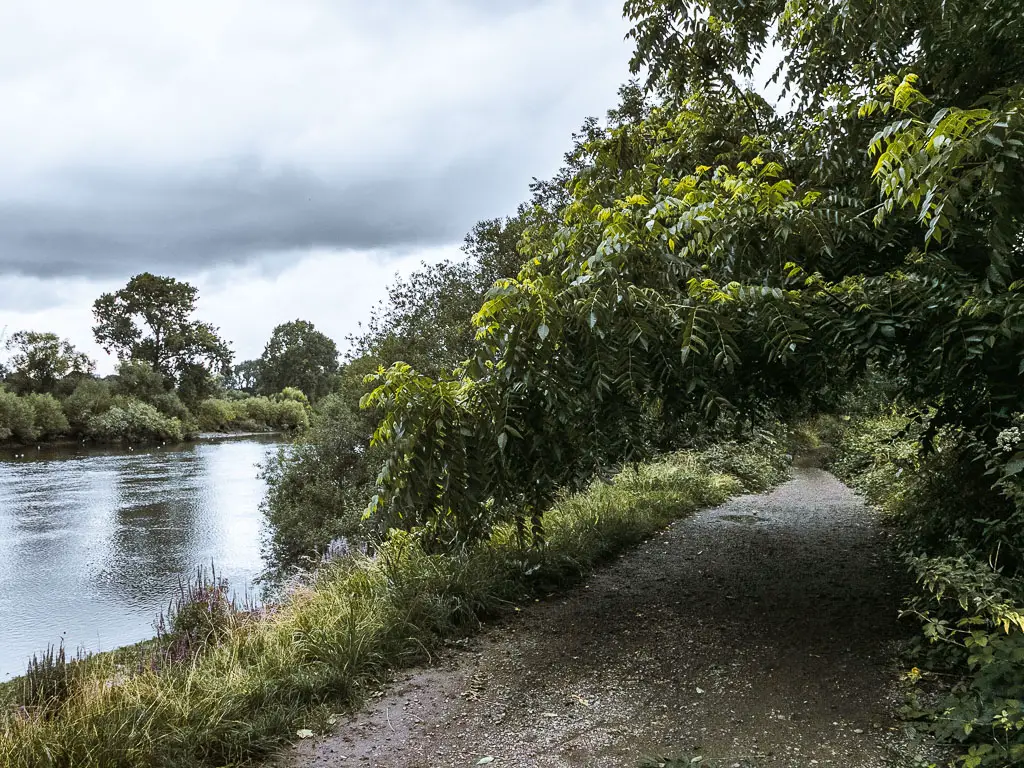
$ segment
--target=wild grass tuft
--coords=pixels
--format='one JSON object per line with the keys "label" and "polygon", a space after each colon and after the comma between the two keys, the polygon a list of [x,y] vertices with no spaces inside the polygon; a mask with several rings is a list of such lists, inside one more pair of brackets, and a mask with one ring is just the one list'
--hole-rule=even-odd
{"label": "wild grass tuft", "polygon": [[[198,640],[177,664],[131,664],[92,658],[63,697],[63,705],[49,716],[13,706],[0,713],[0,765],[16,768],[32,766],[123,768],[233,765],[264,757],[291,740],[298,728],[326,728],[326,713],[354,703],[385,680],[391,670],[429,659],[447,639],[474,632],[483,618],[500,612],[517,600],[573,582],[597,564],[703,506],[721,503],[736,492],[762,488],[782,478],[780,455],[760,445],[732,446],[714,453],[685,452],[648,465],[625,470],[610,482],[596,481],[586,493],[562,498],[545,516],[547,543],[542,551],[520,549],[513,525],[499,527],[485,543],[450,555],[424,552],[415,534],[393,531],[372,558],[360,553],[326,563],[307,584],[293,588],[281,604],[239,618],[225,608],[216,582],[199,588],[165,621],[172,635],[179,632]],[[742,478],[711,469],[727,459],[742,470]]]}

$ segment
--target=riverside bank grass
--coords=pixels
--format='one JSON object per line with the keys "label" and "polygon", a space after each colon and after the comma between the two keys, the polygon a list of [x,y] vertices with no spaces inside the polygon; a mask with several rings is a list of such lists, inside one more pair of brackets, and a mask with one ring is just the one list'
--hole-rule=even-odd
{"label": "riverside bank grass", "polygon": [[325,565],[308,585],[294,590],[283,603],[255,615],[240,616],[229,630],[180,662],[160,665],[128,664],[116,654],[91,659],[72,669],[72,692],[57,705],[32,709],[7,702],[0,723],[0,766],[125,767],[229,766],[253,763],[295,738],[297,730],[326,731],[331,713],[358,704],[363,694],[382,684],[391,670],[426,661],[445,640],[475,631],[481,619],[508,609],[515,601],[574,582],[598,563],[657,532],[672,521],[741,492],[762,490],[782,480],[787,470],[775,443],[759,441],[742,446],[719,446],[703,452],[684,452],[620,473],[611,483],[596,482],[584,493],[565,497],[544,516],[548,541],[543,551],[522,551],[510,524],[496,528],[488,541],[458,554],[427,554],[409,533],[393,532],[372,558],[357,555]]}

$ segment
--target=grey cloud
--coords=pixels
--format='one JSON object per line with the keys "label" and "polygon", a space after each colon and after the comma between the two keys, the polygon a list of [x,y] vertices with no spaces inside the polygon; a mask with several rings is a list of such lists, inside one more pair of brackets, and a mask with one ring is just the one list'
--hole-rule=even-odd
{"label": "grey cloud", "polygon": [[530,176],[552,174],[575,129],[587,115],[609,107],[617,85],[627,74],[621,0],[378,0],[305,0],[212,4],[199,0],[150,4],[103,0],[88,4],[59,0],[60,12],[31,0],[4,0],[0,13],[0,103],[4,104],[4,139],[0,146],[0,277],[119,279],[143,269],[181,275],[246,264],[274,272],[300,251],[316,248],[397,252],[458,242],[477,219],[510,213],[527,194]]}
{"label": "grey cloud", "polygon": [[25,201],[0,205],[0,272],[39,277],[86,275],[96,277],[145,270],[191,273],[211,266],[280,257],[282,252],[318,247],[345,249],[397,249],[427,246],[459,240],[475,219],[509,212],[515,204],[514,192],[493,183],[493,178],[511,169],[462,161],[433,175],[406,176],[401,174],[361,180],[327,179],[302,170],[267,172],[242,165],[230,172],[172,178],[144,179],[93,173],[77,175],[77,185],[93,193],[76,199]]}

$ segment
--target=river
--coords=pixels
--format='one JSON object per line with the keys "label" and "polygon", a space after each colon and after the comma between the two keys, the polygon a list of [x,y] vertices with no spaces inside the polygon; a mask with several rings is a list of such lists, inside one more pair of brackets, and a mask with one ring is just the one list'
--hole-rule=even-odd
{"label": "river", "polygon": [[252,579],[264,568],[260,546],[265,522],[259,506],[266,490],[257,466],[279,446],[278,438],[259,436],[135,450],[91,448],[30,448],[22,449],[0,448],[0,681],[24,672],[29,656],[61,641],[70,652],[80,648],[90,651],[108,650],[153,636],[155,619],[178,589],[179,580],[214,562],[218,576],[226,577],[235,593],[251,592]]}

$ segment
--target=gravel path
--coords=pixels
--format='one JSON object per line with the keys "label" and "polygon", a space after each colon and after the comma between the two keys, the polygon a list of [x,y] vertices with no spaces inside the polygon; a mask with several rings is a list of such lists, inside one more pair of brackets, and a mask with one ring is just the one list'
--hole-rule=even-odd
{"label": "gravel path", "polygon": [[818,469],[795,468],[794,479],[769,494],[742,497],[678,523],[568,593],[528,609],[441,658],[436,666],[401,675],[391,689],[351,718],[344,718],[330,738],[305,741],[280,763],[289,767],[383,766],[410,768],[488,764],[497,767],[636,766],[648,756],[704,756],[704,766],[832,766],[874,768],[887,765],[894,736],[891,718],[892,650],[902,631],[896,622],[901,584],[886,555],[886,537],[865,505],[834,477]]}

